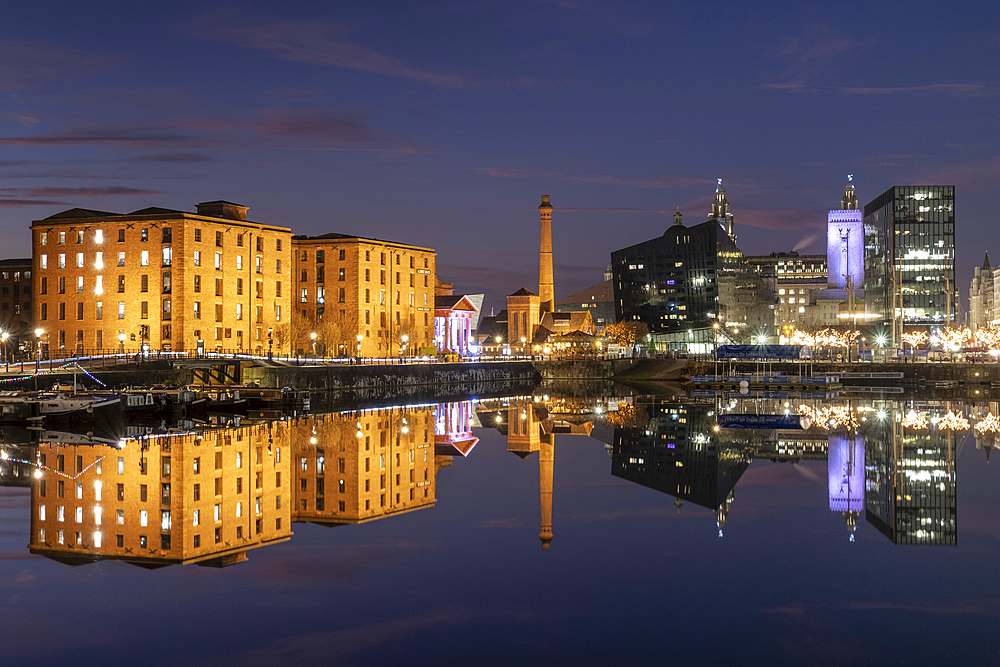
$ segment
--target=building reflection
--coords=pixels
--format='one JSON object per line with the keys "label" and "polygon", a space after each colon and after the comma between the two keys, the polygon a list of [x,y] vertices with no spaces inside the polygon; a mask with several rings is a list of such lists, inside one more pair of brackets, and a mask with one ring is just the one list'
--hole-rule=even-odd
{"label": "building reflection", "polygon": [[292,428],[295,475],[293,521],[310,522],[331,526],[365,522],[435,506],[436,472],[448,458],[435,456],[435,428],[437,408],[433,407],[385,409],[313,416],[299,420]]}
{"label": "building reflection", "polygon": [[276,423],[128,440],[121,449],[106,445],[80,446],[41,443],[33,452],[39,475],[33,478],[30,551],[67,564],[77,565],[103,560],[118,560],[149,568],[181,563],[220,567],[246,560],[248,550],[289,539],[291,535],[291,516],[289,424]]}
{"label": "building reflection", "polygon": [[[955,436],[951,432],[935,427],[931,419],[942,415],[951,408],[946,403],[912,403],[907,409],[900,406],[893,412],[887,405],[885,409],[891,416],[869,432],[865,448],[865,498],[866,520],[895,544],[953,546],[957,544],[957,517]],[[903,427],[902,415],[904,411],[926,416],[930,426],[923,428]]]}
{"label": "building reflection", "polygon": [[612,475],[619,477],[673,496],[678,509],[687,501],[715,512],[720,536],[726,524],[735,495],[734,490],[737,482],[753,460],[755,443],[759,447],[760,432],[751,430],[715,429],[715,402],[658,401],[646,406],[650,417],[646,427],[616,428],[612,453]]}
{"label": "building reflection", "polygon": [[122,441],[122,446],[43,443],[30,446],[3,444],[0,460],[0,484],[31,488],[31,552],[71,565],[116,559],[149,569],[177,563],[221,567],[245,561],[249,550],[290,539],[293,522],[311,522],[329,526],[365,522],[434,506],[437,470],[450,464],[452,455],[469,455],[478,440],[471,431],[476,416],[469,401],[414,408],[372,410],[185,433],[154,435]]}

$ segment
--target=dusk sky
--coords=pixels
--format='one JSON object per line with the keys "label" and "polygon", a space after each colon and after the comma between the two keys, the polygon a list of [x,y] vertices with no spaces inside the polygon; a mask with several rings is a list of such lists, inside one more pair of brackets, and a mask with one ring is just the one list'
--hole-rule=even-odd
{"label": "dusk sky", "polygon": [[868,2],[804,3],[536,1],[532,2],[170,2],[7,2],[0,25],[0,221],[7,257],[30,256],[29,222],[74,206],[123,213],[154,205],[192,211],[197,202],[224,198],[250,207],[249,218],[310,234],[340,231],[436,248],[439,279],[455,282],[456,292],[487,292],[486,310],[504,308],[502,297],[524,286],[537,292],[538,206],[541,193],[552,196],[556,297],[561,298],[602,280],[611,251],[661,234],[679,205],[688,225],[706,220],[718,176],[724,179],[743,252],[825,252],[826,210],[838,207],[847,174],[852,172],[862,206],[893,185],[944,184],[956,186],[957,269],[964,311],[971,271],[993,249],[1000,196],[1000,10],[996,3]]}

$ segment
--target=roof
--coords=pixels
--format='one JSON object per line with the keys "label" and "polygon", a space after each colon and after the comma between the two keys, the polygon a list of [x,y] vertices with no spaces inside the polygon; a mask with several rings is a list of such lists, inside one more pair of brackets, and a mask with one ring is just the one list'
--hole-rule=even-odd
{"label": "roof", "polygon": [[349,242],[366,242],[378,244],[395,246],[422,251],[434,253],[435,249],[410,244],[402,242],[385,240],[372,237],[366,237],[355,235],[332,232],[320,235],[310,236],[301,234],[293,235],[292,238],[293,243],[311,242],[316,243],[327,241],[336,241],[341,240]]}
{"label": "roof", "polygon": [[114,217],[122,214],[79,208],[73,208],[53,215],[44,219],[49,220],[72,218],[109,217]]}
{"label": "roof", "polygon": [[13,267],[24,266],[28,268],[31,268],[33,262],[32,258],[28,258],[18,259],[0,259],[0,266],[8,266]]}
{"label": "roof", "polygon": [[611,280],[607,280],[577,293],[556,301],[556,305],[567,305],[588,303],[609,302],[614,302],[613,284]]}
{"label": "roof", "polygon": [[128,214],[126,215],[183,215],[185,212],[178,210],[156,207],[146,207],[148,208],[141,209]]}
{"label": "roof", "polygon": [[465,295],[445,295],[434,297],[434,306],[435,310],[462,310],[475,312],[479,310],[474,303]]}
{"label": "roof", "polygon": [[594,329],[593,317],[588,309],[581,311],[567,311],[547,313],[543,314],[540,322],[540,326],[550,331],[562,333],[578,330],[582,331]]}
{"label": "roof", "polygon": [[533,293],[526,289],[527,288],[522,287],[514,293],[508,296],[538,296]]}

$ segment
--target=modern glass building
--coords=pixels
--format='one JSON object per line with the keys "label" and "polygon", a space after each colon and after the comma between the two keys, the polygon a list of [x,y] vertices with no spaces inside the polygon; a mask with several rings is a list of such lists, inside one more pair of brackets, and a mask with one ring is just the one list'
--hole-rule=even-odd
{"label": "modern glass building", "polygon": [[897,324],[897,337],[904,324],[942,325],[955,320],[957,311],[957,288],[955,281],[954,186],[930,185],[926,186],[894,186],[864,207],[864,286],[867,310]]}
{"label": "modern glass building", "polygon": [[753,332],[766,332],[773,323],[773,292],[753,270],[720,221],[712,220],[690,227],[683,226],[678,213],[673,224],[662,236],[611,253],[615,310],[618,321],[639,320],[646,323],[655,341],[667,341],[670,334],[683,334],[677,341],[696,340],[712,343],[715,324],[725,327],[728,333],[746,335]]}

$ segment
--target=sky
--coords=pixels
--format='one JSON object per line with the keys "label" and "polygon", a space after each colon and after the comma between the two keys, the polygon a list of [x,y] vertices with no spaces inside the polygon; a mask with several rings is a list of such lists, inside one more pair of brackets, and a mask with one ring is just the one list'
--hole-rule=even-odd
{"label": "sky", "polygon": [[486,292],[485,311],[503,309],[503,297],[523,286],[537,292],[538,206],[542,194],[552,195],[556,298],[562,298],[601,281],[612,251],[662,234],[679,206],[687,225],[706,220],[717,179],[723,177],[743,252],[825,252],[826,210],[838,207],[848,173],[852,174],[862,206],[893,185],[943,184],[956,186],[957,277],[965,301],[973,271],[992,247],[1000,188],[1000,4],[980,2],[774,3],[552,0],[497,2],[105,2],[9,3],[0,26],[0,224],[8,257],[30,256],[29,223],[74,206],[123,213],[153,206],[193,211],[197,202],[223,199],[249,206],[249,218],[307,234],[342,232],[431,247],[438,251],[438,277],[465,293]]}

